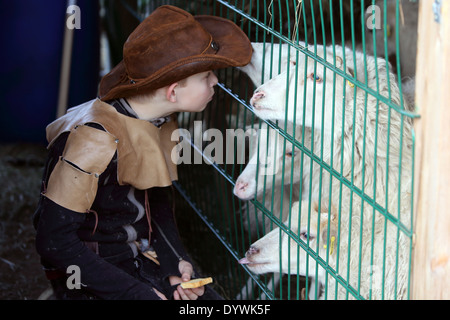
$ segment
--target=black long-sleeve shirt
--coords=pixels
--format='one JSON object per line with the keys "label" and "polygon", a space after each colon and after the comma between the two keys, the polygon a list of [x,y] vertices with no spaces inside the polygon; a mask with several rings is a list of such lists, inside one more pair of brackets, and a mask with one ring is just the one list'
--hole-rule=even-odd
{"label": "black long-sleeve shirt", "polygon": [[[117,177],[117,152],[103,173],[99,176],[97,193],[89,213],[76,212],[61,206],[42,195],[33,220],[37,231],[36,246],[45,267],[66,270],[69,265],[77,265],[81,271],[81,281],[84,289],[101,298],[108,299],[158,299],[151,287],[121,269],[123,263],[132,262],[138,253],[135,242],[149,237],[148,219],[152,221],[151,244],[158,255],[161,276],[165,278],[171,275],[179,275],[178,266],[180,259],[189,260],[179,237],[173,213],[170,187],[156,187],[146,190],[139,190],[130,185],[119,185]],[[63,132],[51,146],[43,181],[44,190],[52,171],[63,151],[69,134]],[[110,103],[118,112],[131,117],[136,117],[124,100],[116,101]],[[145,212],[146,200],[146,192],[151,215]],[[101,130],[102,127],[96,124],[87,124]],[[96,252],[90,249],[94,247]]]}

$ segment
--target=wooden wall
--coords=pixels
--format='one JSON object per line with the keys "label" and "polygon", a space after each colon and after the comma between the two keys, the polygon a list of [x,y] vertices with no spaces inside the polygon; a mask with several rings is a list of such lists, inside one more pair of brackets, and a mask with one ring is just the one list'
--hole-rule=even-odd
{"label": "wooden wall", "polygon": [[[439,1],[429,0],[421,0],[419,9],[418,50],[416,74],[416,108],[422,118],[415,120],[416,136],[415,177],[415,241],[413,258],[411,299],[450,299],[450,0],[440,0],[441,5],[439,10],[432,5]],[[440,22],[435,21],[435,11],[440,15]]]}

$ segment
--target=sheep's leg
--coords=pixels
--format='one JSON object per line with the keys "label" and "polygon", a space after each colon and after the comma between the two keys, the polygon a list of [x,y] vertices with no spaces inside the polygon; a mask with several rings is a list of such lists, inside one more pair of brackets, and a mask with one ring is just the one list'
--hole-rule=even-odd
{"label": "sheep's leg", "polygon": [[253,281],[252,277],[249,277],[246,284],[244,286],[241,290],[241,292],[237,295],[235,299],[238,300],[249,300],[250,297],[253,296],[254,289],[253,286],[252,281]]}
{"label": "sheep's leg", "polygon": [[[273,293],[275,292],[275,289],[279,284],[281,278],[281,274],[279,273],[274,273],[269,283],[268,289]],[[267,295],[261,294],[258,299],[259,300],[267,300]]]}
{"label": "sheep's leg", "polygon": [[[245,285],[241,290],[241,292],[237,295],[235,299],[238,300],[249,300],[253,296],[254,292],[253,280],[252,277],[249,277],[246,284]],[[268,288],[271,292],[274,292],[276,287],[279,285],[279,280],[280,282],[281,277],[280,273],[274,273],[269,285]],[[263,294],[261,294],[258,298],[257,300],[267,300],[267,295]]]}
{"label": "sheep's leg", "polygon": [[308,299],[311,300],[316,300],[316,289],[315,282],[316,282],[314,277],[310,277],[310,282],[308,295]]}
{"label": "sheep's leg", "polygon": [[318,299],[319,300],[323,300],[324,298],[322,283],[319,281],[317,281],[317,291],[316,290],[316,280],[314,277],[310,277],[310,282],[308,295],[308,299],[310,300],[314,300]]}

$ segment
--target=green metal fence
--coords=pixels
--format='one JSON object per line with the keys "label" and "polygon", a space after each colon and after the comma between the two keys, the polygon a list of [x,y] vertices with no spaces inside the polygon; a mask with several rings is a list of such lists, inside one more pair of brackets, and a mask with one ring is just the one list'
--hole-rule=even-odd
{"label": "green metal fence", "polygon": [[[233,68],[217,71],[219,82],[215,97],[210,106],[200,114],[179,114],[180,128],[186,128],[191,138],[192,164],[179,164],[179,181],[175,184],[180,196],[177,202],[177,218],[181,235],[188,251],[203,274],[215,278],[215,288],[228,299],[388,299],[409,298],[413,219],[414,134],[411,121],[416,117],[409,99],[413,82],[404,80],[414,76],[415,53],[415,19],[418,5],[413,1],[335,0],[296,0],[276,1],[246,0],[154,1],[120,1],[138,20],[143,19],[162,3],[176,5],[194,14],[211,14],[231,19],[246,32],[251,41],[264,44],[266,51],[256,66],[259,79],[250,79],[244,71]],[[258,117],[250,102],[258,80],[265,84],[267,99],[275,93],[268,80],[277,76],[283,96],[277,100],[289,121]],[[233,193],[239,177],[255,152],[257,157],[255,177],[258,192],[253,200],[243,201]],[[269,258],[279,264],[271,272],[259,274],[251,263],[239,263],[253,243],[255,248],[247,256],[249,260],[264,253],[268,246],[276,246],[276,253]],[[208,152],[217,140],[207,138],[202,134],[213,127],[223,133],[224,149]],[[237,129],[256,129],[245,141],[254,143],[238,144]],[[267,167],[268,159],[281,155],[276,173],[260,171]],[[257,248],[255,241],[262,238],[263,247]],[[266,236],[272,229],[271,240]],[[222,151],[223,161],[217,157]]]}

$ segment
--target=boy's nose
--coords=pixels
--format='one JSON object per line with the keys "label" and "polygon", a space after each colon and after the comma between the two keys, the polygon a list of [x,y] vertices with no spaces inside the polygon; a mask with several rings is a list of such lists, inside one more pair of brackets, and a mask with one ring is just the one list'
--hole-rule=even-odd
{"label": "boy's nose", "polygon": [[211,86],[212,87],[216,85],[217,85],[218,81],[218,79],[216,75],[214,74],[216,73],[211,72],[210,80]]}

